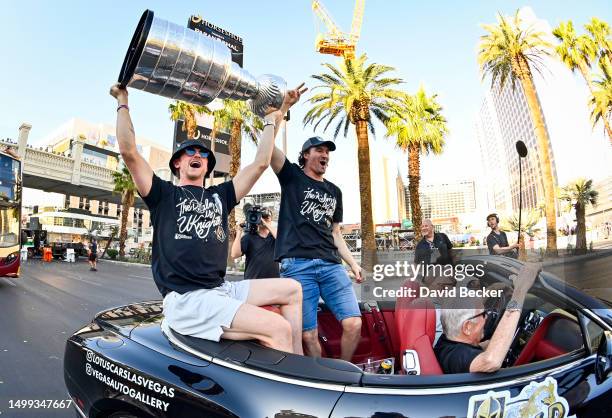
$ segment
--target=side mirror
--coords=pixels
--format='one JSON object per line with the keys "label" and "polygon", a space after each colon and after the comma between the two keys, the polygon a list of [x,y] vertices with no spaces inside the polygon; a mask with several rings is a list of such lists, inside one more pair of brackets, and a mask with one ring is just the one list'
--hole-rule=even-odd
{"label": "side mirror", "polygon": [[406,375],[420,375],[421,370],[420,365],[418,353],[414,350],[404,350],[402,356],[402,368]]}
{"label": "side mirror", "polygon": [[602,334],[597,352],[595,368],[596,381],[599,385],[606,379],[612,370],[612,332],[606,330]]}

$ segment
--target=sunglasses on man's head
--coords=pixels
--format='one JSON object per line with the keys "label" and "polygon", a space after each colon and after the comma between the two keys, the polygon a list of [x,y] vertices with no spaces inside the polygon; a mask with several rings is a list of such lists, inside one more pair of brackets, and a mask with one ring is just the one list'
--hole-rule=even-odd
{"label": "sunglasses on man's head", "polygon": [[197,150],[201,158],[207,158],[209,154],[208,152],[204,152],[201,148],[197,147],[189,147],[185,149],[185,153],[190,157],[195,155]]}

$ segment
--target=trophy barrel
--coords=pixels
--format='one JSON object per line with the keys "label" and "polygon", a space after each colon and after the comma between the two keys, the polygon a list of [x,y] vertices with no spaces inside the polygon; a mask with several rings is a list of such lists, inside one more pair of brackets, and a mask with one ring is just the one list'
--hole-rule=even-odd
{"label": "trophy barrel", "polygon": [[282,103],[286,90],[285,82],[280,77],[269,75],[260,76],[258,80],[231,60],[231,53],[228,47],[217,40],[192,30],[155,17],[153,11],[147,9],[141,17],[125,57],[119,77],[121,85],[141,90],[172,99],[180,100],[200,105],[206,105],[216,98],[238,100],[250,100],[251,109],[257,114],[262,116],[271,110],[278,109]]}

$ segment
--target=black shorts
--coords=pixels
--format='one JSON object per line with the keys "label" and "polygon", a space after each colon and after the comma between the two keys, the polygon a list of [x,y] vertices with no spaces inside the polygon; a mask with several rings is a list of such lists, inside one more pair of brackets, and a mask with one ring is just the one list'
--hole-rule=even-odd
{"label": "black shorts", "polygon": [[97,255],[93,253],[91,254],[90,254],[88,258],[90,262],[91,261],[96,261],[97,257]]}

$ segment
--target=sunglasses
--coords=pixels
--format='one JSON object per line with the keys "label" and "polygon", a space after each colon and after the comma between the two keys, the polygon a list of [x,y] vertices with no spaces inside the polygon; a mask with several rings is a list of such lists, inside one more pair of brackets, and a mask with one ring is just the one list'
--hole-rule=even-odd
{"label": "sunglasses", "polygon": [[478,318],[482,316],[485,320],[487,316],[491,314],[491,311],[489,310],[485,310],[473,316],[468,318],[467,320],[470,320]]}
{"label": "sunglasses", "polygon": [[197,147],[189,147],[184,150],[186,154],[187,155],[191,157],[192,156],[193,156],[198,152],[201,158],[206,158],[210,155],[209,154],[208,152],[204,152],[201,148]]}

